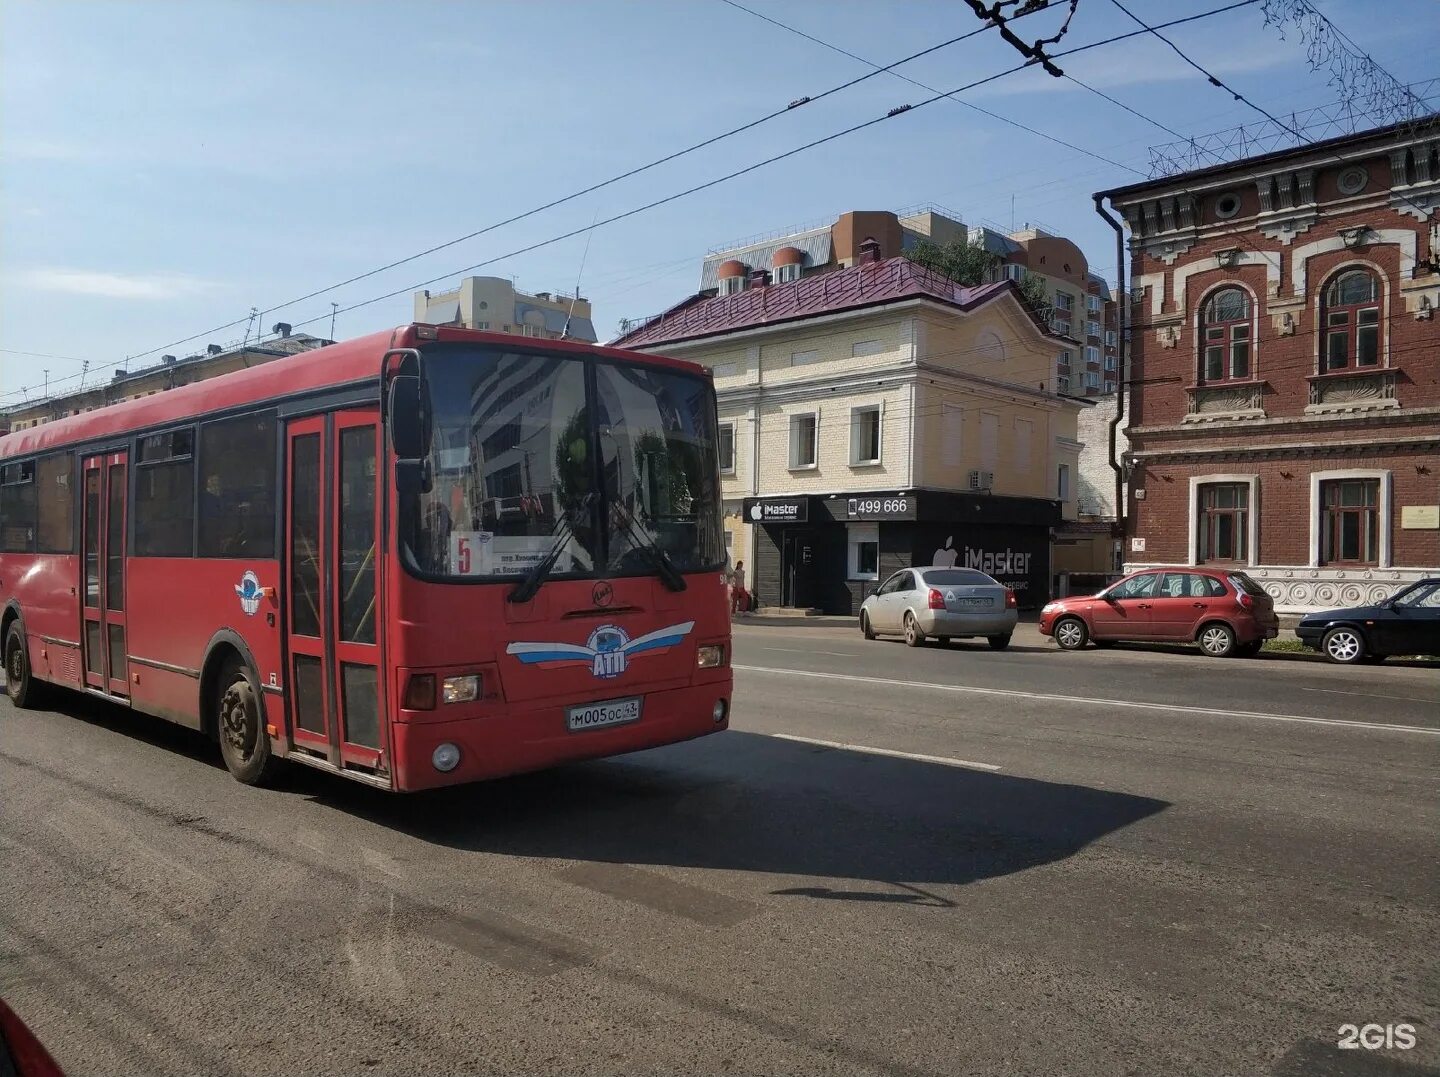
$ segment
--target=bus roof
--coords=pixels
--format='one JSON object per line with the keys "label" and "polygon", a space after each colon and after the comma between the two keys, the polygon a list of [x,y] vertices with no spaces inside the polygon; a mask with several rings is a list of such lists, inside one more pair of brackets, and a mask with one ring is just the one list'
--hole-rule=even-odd
{"label": "bus roof", "polygon": [[137,399],[54,420],[0,437],[0,459],[30,455],[79,443],[122,435],[131,431],[181,423],[250,404],[260,404],[317,390],[348,386],[379,378],[381,356],[389,349],[422,346],[419,330],[431,330],[439,341],[499,345],[516,350],[565,352],[668,367],[704,377],[706,368],[683,360],[572,341],[531,338],[459,328],[410,324],[293,355]]}

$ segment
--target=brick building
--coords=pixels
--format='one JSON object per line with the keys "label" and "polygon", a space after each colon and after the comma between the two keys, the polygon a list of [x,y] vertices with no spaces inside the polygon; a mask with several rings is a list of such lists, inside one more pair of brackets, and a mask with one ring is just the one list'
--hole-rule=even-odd
{"label": "brick building", "polygon": [[1440,302],[1440,119],[1431,117],[1104,192],[1129,227],[1132,265],[1131,352],[1127,567],[1206,563],[1241,565],[1270,591],[1283,612],[1373,601],[1424,575],[1440,574],[1440,324],[1433,315]]}

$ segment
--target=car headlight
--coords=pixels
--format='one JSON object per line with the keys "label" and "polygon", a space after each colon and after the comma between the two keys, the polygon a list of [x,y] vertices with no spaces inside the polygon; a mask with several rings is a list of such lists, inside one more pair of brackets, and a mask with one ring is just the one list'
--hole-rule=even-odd
{"label": "car headlight", "polygon": [[724,664],[725,654],[725,649],[723,645],[702,645],[697,650],[697,667],[701,669],[717,668]]}
{"label": "car headlight", "polygon": [[477,675],[464,675],[453,677],[445,677],[442,683],[442,700],[447,704],[473,701],[481,697],[481,677]]}

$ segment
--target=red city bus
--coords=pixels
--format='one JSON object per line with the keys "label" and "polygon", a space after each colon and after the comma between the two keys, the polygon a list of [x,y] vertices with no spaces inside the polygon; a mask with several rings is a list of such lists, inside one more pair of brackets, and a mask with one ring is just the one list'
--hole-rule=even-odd
{"label": "red city bus", "polygon": [[287,758],[388,789],[408,791],[481,779],[692,739],[727,727],[732,683],[713,384],[704,368],[677,360],[573,343],[412,324],[0,437],[0,597],[7,691],[18,706],[31,706],[52,684],[89,693],[208,733],[236,779],[258,784]]}

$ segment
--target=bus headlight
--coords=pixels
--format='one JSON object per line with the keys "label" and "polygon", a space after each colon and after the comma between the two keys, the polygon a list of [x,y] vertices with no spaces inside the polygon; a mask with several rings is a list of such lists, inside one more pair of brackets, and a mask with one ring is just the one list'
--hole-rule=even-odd
{"label": "bus headlight", "polygon": [[442,700],[447,704],[473,701],[481,697],[481,676],[473,675],[468,675],[444,678],[442,685]]}
{"label": "bus headlight", "polygon": [[437,746],[432,753],[432,763],[436,770],[446,774],[454,769],[459,765],[461,754],[459,747],[453,743],[445,742]]}
{"label": "bus headlight", "polygon": [[697,650],[697,667],[701,669],[717,668],[724,664],[724,645],[702,645]]}

